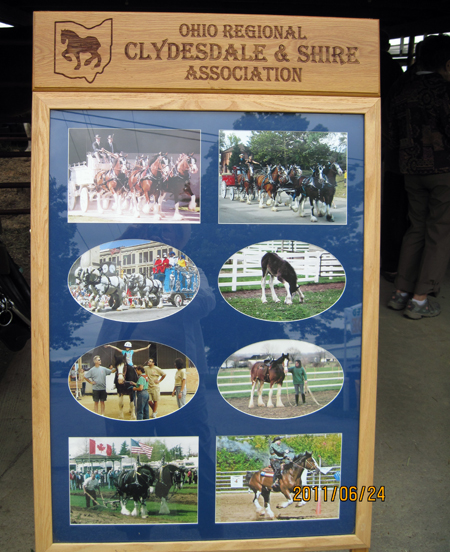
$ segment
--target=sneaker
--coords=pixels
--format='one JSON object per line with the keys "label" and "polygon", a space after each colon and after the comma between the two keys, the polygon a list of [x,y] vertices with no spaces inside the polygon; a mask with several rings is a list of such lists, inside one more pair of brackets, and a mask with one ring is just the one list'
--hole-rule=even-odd
{"label": "sneaker", "polygon": [[410,298],[410,294],[404,295],[396,291],[394,291],[389,302],[387,304],[388,307],[394,310],[401,310],[405,309]]}
{"label": "sneaker", "polygon": [[417,320],[423,317],[434,317],[439,315],[441,311],[441,306],[435,301],[431,301],[428,297],[424,305],[419,305],[411,299],[408,302],[405,309],[404,316],[413,319]]}

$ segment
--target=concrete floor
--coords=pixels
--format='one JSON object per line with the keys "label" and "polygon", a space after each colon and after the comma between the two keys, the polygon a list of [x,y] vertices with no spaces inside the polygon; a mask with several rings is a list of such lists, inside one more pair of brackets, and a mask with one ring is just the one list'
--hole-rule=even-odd
{"label": "concrete floor", "polygon": [[[450,441],[449,437],[450,421],[450,358],[448,340],[450,333],[450,275],[449,271],[439,299],[444,311],[438,318],[416,321],[405,319],[401,313],[385,308],[392,286],[382,279],[380,293],[380,326],[375,475],[374,485],[386,487],[386,501],[374,503],[371,552],[450,552]],[[34,531],[32,477],[30,351],[29,343],[24,350],[12,356],[8,368],[0,377],[0,552],[28,552],[34,548]]]}

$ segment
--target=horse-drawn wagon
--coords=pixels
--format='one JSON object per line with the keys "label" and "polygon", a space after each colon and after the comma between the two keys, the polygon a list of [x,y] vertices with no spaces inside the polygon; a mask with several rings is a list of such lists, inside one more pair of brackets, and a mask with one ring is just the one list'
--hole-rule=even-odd
{"label": "horse-drawn wagon", "polygon": [[164,275],[163,290],[162,299],[173,304],[174,306],[179,307],[183,306],[188,301],[192,300],[198,290],[199,284],[199,277],[197,269],[189,267],[174,266],[166,269]]}
{"label": "horse-drawn wagon", "polygon": [[100,212],[108,209],[111,199],[115,196],[110,192],[102,193],[99,188],[96,178],[98,174],[105,174],[113,170],[113,166],[118,161],[113,158],[111,162],[107,161],[99,161],[92,153],[88,152],[86,158],[86,162],[75,163],[69,167],[68,198],[68,207],[69,211],[73,211],[76,206],[78,197],[80,206],[82,212],[87,212],[90,202],[97,201],[97,207]]}
{"label": "horse-drawn wagon", "polygon": [[[221,196],[225,199],[228,195],[232,202],[239,191],[238,186],[236,179],[235,174],[223,174],[221,182]],[[233,169],[237,169],[234,166]]]}

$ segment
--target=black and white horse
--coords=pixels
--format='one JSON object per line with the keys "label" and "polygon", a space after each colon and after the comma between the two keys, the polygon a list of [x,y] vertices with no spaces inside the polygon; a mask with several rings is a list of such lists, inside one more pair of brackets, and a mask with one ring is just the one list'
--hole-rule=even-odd
{"label": "black and white horse", "polygon": [[139,296],[142,304],[142,308],[156,306],[162,308],[163,306],[161,299],[161,296],[163,292],[163,285],[160,280],[146,278],[143,274],[135,273],[128,277],[128,288],[132,295],[133,296]]}
{"label": "black and white horse", "polygon": [[185,468],[172,464],[166,464],[161,466],[158,471],[157,482],[155,486],[155,494],[161,501],[159,513],[162,514],[171,514],[167,503],[167,496],[173,487],[173,491],[181,489],[185,481],[185,475],[186,471]]}
{"label": "black and white horse", "polygon": [[[343,176],[343,170],[336,161],[328,163],[323,170],[323,174],[326,178],[332,187],[334,187],[334,193],[335,191],[337,186],[336,175]],[[334,201],[334,194],[333,195],[333,200],[332,204],[333,208],[337,208]]]}
{"label": "black and white horse", "polygon": [[297,276],[295,271],[291,264],[283,259],[276,253],[268,252],[261,258],[262,278],[261,282],[262,294],[261,300],[264,304],[267,302],[265,290],[267,276],[269,276],[269,284],[274,302],[278,303],[280,300],[277,296],[274,287],[274,276],[283,284],[286,290],[286,297],[284,302],[287,304],[292,304],[294,295],[298,295],[300,303],[304,301],[304,296],[300,288],[297,284]]}
{"label": "black and white horse", "polygon": [[[140,514],[143,519],[148,518],[145,501],[150,497],[150,488],[156,484],[157,476],[157,471],[148,465],[142,465],[133,470],[123,470],[115,481],[115,485],[118,493],[121,507],[121,515],[139,516],[139,506],[140,508]],[[131,513],[127,508],[127,501],[131,498],[134,502],[134,508]]]}
{"label": "black and white horse", "polygon": [[120,277],[115,275],[109,276],[104,274],[98,267],[90,266],[84,269],[80,267],[75,271],[76,282],[88,291],[90,305],[89,310],[96,312],[100,311],[100,300],[103,295],[109,296],[109,305],[113,310],[117,310],[122,304],[123,298],[126,291],[126,279]]}
{"label": "black and white horse", "polygon": [[320,202],[324,201],[323,190],[326,180],[323,175],[323,165],[317,165],[312,168],[312,175],[309,177],[302,177],[299,179],[299,183],[296,194],[296,198],[293,205],[291,207],[296,213],[298,210],[301,217],[305,217],[304,210],[304,204],[307,198],[309,198],[311,209],[311,222],[317,222],[317,216],[323,216],[325,213],[321,207]]}
{"label": "black and white horse", "polygon": [[130,402],[130,420],[136,420],[135,406],[134,402],[135,396],[134,387],[128,382],[137,382],[138,376],[134,368],[126,363],[125,355],[117,355],[114,362],[116,369],[114,380],[114,383],[117,389],[119,400],[120,419],[124,419],[123,406],[124,408],[123,401],[124,395],[129,396]]}

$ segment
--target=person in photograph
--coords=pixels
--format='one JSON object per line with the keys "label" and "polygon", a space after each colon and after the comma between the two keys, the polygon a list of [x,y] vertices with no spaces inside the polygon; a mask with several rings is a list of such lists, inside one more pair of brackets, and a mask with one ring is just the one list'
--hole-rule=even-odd
{"label": "person in photograph", "polygon": [[183,407],[186,403],[186,391],[187,393],[186,384],[186,370],[184,366],[183,360],[181,358],[177,358],[174,363],[177,370],[175,377],[175,382],[174,389],[172,393],[172,397],[176,395],[178,407],[179,408]]}
{"label": "person in photograph", "polygon": [[168,268],[170,267],[170,263],[169,259],[166,253],[163,254],[163,259],[162,263],[164,271]]}
{"label": "person in photograph", "polygon": [[108,135],[107,141],[107,145],[105,149],[110,153],[113,154],[115,153],[114,144],[114,135]]}
{"label": "person in photograph", "polygon": [[169,263],[170,267],[174,267],[177,266],[178,262],[178,258],[175,253],[175,252],[171,251],[169,255]]}
{"label": "person in photograph", "polygon": [[133,355],[138,352],[150,349],[150,343],[148,346],[138,349],[132,349],[132,343],[127,341],[124,345],[124,349],[121,349],[113,345],[109,344],[105,345],[105,346],[116,350],[125,356],[127,364],[130,366],[134,366],[133,361]]}
{"label": "person in photograph", "polygon": [[282,467],[284,463],[288,460],[289,462],[289,454],[290,450],[288,446],[282,443],[282,439],[280,436],[276,436],[273,440],[270,446],[269,450],[270,458],[270,462],[271,466],[274,471],[273,483],[272,487],[273,491],[278,486],[278,482],[282,476]]}
{"label": "person in photograph", "polygon": [[143,366],[139,365],[135,367],[138,378],[137,382],[130,382],[131,385],[135,387],[135,391],[137,392],[137,397],[136,420],[145,420],[149,419],[149,401],[148,384],[148,380],[145,375],[145,371]]}
{"label": "person in photograph", "polygon": [[148,378],[148,383],[149,405],[152,410],[152,417],[155,418],[157,417],[157,411],[158,403],[160,399],[160,383],[166,378],[166,373],[162,369],[155,365],[153,358],[150,358],[144,366],[145,373]]}
{"label": "person in photograph", "polygon": [[305,370],[303,367],[300,359],[297,359],[294,366],[288,367],[287,371],[292,374],[293,382],[295,390],[295,405],[298,406],[299,404],[299,395],[301,394],[302,399],[302,403],[305,404],[306,400],[304,390],[307,379],[307,375]]}
{"label": "person in photograph", "polygon": [[95,139],[93,143],[92,144],[92,150],[95,156],[99,162],[103,161],[103,149],[101,145],[101,139],[100,135],[95,135]]}
{"label": "person in photograph", "polygon": [[98,505],[97,498],[97,491],[99,490],[100,486],[99,482],[94,473],[91,473],[89,477],[84,480],[83,487],[83,491],[85,495],[86,503],[86,508],[90,508],[91,499],[93,504],[94,505]]}
{"label": "person in photograph", "polygon": [[247,170],[247,161],[246,163],[245,157],[243,153],[242,152],[239,156],[239,161],[237,165],[237,174],[242,174],[244,177],[245,178]]}
{"label": "person in photograph", "polygon": [[253,169],[254,172],[256,169],[256,168],[261,166],[261,164],[253,159],[253,155],[249,155],[249,157],[247,161],[246,162],[247,165]]}
{"label": "person in photograph", "polygon": [[94,367],[84,373],[84,377],[87,382],[92,384],[94,405],[94,412],[98,414],[99,412],[99,402],[100,404],[100,415],[105,416],[105,403],[107,399],[106,384],[106,376],[115,372],[115,369],[112,370],[108,368],[101,366],[101,359],[98,355],[94,357]]}
{"label": "person in photograph", "polygon": [[154,265],[152,271],[153,269],[154,278],[162,282],[163,284],[164,280],[164,276],[165,268],[163,264],[163,260],[162,260],[160,255],[157,255]]}

